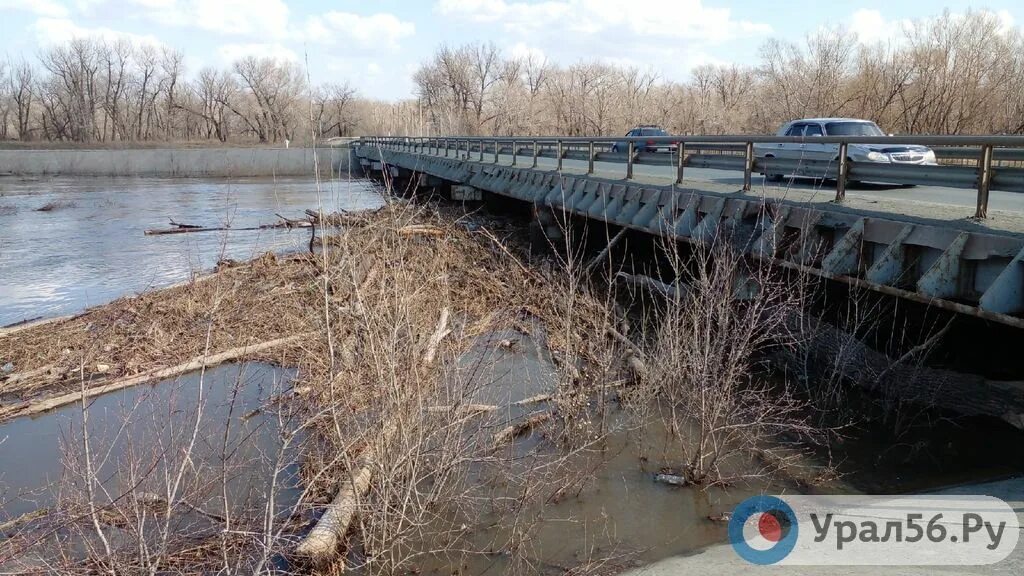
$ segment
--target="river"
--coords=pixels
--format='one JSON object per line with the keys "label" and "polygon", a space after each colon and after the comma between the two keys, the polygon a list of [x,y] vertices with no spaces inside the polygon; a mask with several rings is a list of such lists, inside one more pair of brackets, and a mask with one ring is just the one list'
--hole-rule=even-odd
{"label": "river", "polygon": [[380,205],[383,200],[373,184],[365,180],[338,180],[321,182],[320,191],[312,178],[262,178],[225,180],[134,178],[60,178],[38,179],[0,178],[0,326],[32,319],[75,313],[88,307],[188,279],[191,274],[211,269],[221,259],[246,260],[267,251],[283,252],[305,248],[310,238],[310,229],[280,229],[146,236],[144,230],[169,227],[169,221],[208,226],[248,227],[278,222],[277,214],[290,218],[302,218],[304,209],[318,207],[318,195],[325,211],[366,209]]}

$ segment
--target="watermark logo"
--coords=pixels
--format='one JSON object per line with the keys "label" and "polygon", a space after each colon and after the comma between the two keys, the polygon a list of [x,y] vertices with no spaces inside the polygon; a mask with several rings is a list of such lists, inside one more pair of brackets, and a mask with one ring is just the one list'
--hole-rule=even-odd
{"label": "watermark logo", "polygon": [[1021,526],[1013,509],[1002,499],[986,496],[756,496],[744,501],[735,509],[728,527],[729,539],[736,553],[745,560],[754,564],[811,565],[978,565],[993,564],[1006,558],[1014,549],[1020,536]]}
{"label": "watermark logo", "polygon": [[735,551],[747,561],[756,564],[765,565],[778,563],[793,550],[797,542],[799,531],[799,525],[793,509],[783,500],[774,496],[757,496],[746,499],[734,511],[728,526],[729,539]]}

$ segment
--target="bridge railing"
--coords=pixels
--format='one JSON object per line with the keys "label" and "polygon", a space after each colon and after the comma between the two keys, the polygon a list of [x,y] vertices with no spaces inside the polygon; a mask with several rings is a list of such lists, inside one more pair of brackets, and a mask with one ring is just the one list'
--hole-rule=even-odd
{"label": "bridge railing", "polygon": [[[557,170],[561,170],[565,159],[587,161],[587,174],[594,174],[596,162],[625,163],[625,179],[633,179],[635,165],[674,166],[676,183],[682,183],[686,167],[743,171],[743,191],[749,191],[754,173],[834,179],[836,183],[836,202],[843,202],[849,181],[872,181],[911,185],[933,185],[977,190],[975,218],[987,218],[990,189],[1024,194],[1024,136],[892,136],[884,137],[696,136],[686,135],[653,137],[384,137],[374,136],[360,138],[360,143],[405,152],[486,162],[499,163],[502,156],[510,156],[513,167],[525,156],[535,169],[540,158],[554,158]],[[852,161],[848,146],[856,144],[885,145],[921,145],[931,147],[941,162],[934,164],[913,164]],[[756,144],[836,144],[836,152],[825,152],[830,158],[773,158],[770,150],[758,150]],[[647,152],[648,148],[663,149],[668,152]]]}

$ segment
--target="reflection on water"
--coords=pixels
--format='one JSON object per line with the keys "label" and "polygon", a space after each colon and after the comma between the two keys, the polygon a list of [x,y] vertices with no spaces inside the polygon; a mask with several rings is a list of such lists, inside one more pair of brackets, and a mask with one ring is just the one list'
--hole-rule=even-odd
{"label": "reflection on water", "polygon": [[[211,269],[220,258],[247,259],[269,250],[284,251],[306,247],[311,232],[307,229],[286,229],[149,236],[144,235],[145,229],[168,228],[168,219],[199,225],[245,227],[276,222],[278,214],[291,218],[302,218],[304,209],[317,207],[317,189],[312,179],[255,179],[209,180],[107,178],[25,180],[0,177],[0,326],[33,318],[71,313],[126,295],[188,279],[191,273]],[[322,182],[320,197],[326,210],[373,208],[383,202],[371,183],[364,180]],[[57,207],[50,211],[37,211],[48,203]]]}
{"label": "reflection on water", "polygon": [[[295,372],[257,363],[223,365],[206,371],[201,385],[199,372],[151,385],[142,385],[103,395],[92,401],[88,411],[88,431],[93,463],[105,493],[98,498],[101,504],[120,498],[123,492],[166,493],[165,474],[173,476],[186,457],[187,471],[180,495],[209,511],[221,511],[225,508],[220,487],[222,478],[226,480],[232,510],[265,506],[275,467],[281,468],[275,494],[279,512],[298,501],[296,465],[277,466],[278,456],[285,456],[278,418],[268,412],[244,417],[284,389]],[[0,522],[54,503],[61,497],[72,497],[81,486],[84,457],[82,405],[72,404],[34,418],[22,417],[0,425]],[[185,456],[198,414],[200,418],[194,450]]]}

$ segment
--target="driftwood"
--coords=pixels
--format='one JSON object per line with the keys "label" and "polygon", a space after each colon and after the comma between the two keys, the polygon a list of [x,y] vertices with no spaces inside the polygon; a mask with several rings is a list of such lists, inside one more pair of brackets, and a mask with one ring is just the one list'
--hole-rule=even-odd
{"label": "driftwood", "polygon": [[[776,365],[799,374],[805,374],[809,381],[824,381],[837,372],[844,380],[876,393],[886,393],[900,400],[931,406],[968,416],[995,416],[1020,429],[1024,429],[1024,381],[993,381],[979,375],[918,365],[908,360],[933,345],[948,330],[949,325],[897,360],[869,347],[855,336],[819,319],[792,314],[787,322],[792,332],[807,336],[798,345],[774,351],[771,358]],[[685,283],[666,284],[652,278],[620,272],[616,278],[632,285],[643,286],[666,298],[675,298],[685,295],[691,288]],[[626,344],[629,340],[610,328],[609,334]]]}
{"label": "driftwood", "polygon": [[174,227],[167,229],[155,229],[145,230],[144,235],[166,235],[186,233],[194,233],[218,231],[249,231],[284,228],[304,228],[313,226],[312,222],[297,220],[287,219],[278,215],[283,221],[278,223],[270,224],[263,224],[258,226],[234,228],[229,226],[209,227],[187,224],[178,223],[172,220],[169,223]]}
{"label": "driftwood", "polygon": [[[300,334],[228,350],[216,354],[198,357],[180,365],[152,370],[89,388],[84,391],[85,398],[89,398],[152,381],[170,378],[201,369],[296,342],[308,337],[308,334]],[[77,391],[41,400],[0,409],[0,421],[15,417],[38,414],[64,405],[82,400],[83,392]]]}
{"label": "driftwood", "polygon": [[446,234],[446,231],[442,228],[436,226],[428,225],[415,224],[404,226],[398,229],[398,234],[404,236],[410,236],[421,235],[438,237]]}
{"label": "driftwood", "polygon": [[489,404],[468,404],[444,406],[431,406],[427,408],[427,413],[443,413],[454,412],[464,414],[473,414],[493,412],[501,410],[513,406],[520,406],[551,401],[555,400],[558,398],[549,394],[539,394],[517,401],[513,402],[505,406]]}
{"label": "driftwood", "polygon": [[63,322],[77,318],[81,316],[81,314],[70,315],[47,318],[37,318],[8,325],[0,328],[0,337],[4,337],[22,331],[50,324]]}
{"label": "driftwood", "polygon": [[354,474],[343,480],[335,497],[314,526],[296,548],[297,554],[321,565],[335,558],[338,554],[339,546],[358,512],[358,502],[368,494],[372,477],[372,466],[382,447],[387,446],[397,432],[397,427],[392,421],[384,427],[381,445],[367,448]]}
{"label": "driftwood", "polygon": [[537,412],[520,421],[516,422],[501,430],[494,435],[493,445],[495,449],[499,448],[504,444],[512,440],[516,437],[538,425],[549,420],[552,416],[550,412]]}
{"label": "driftwood", "polygon": [[629,228],[623,227],[615,236],[611,238],[605,247],[587,264],[585,269],[588,274],[592,272],[606,257],[609,252],[625,235],[628,229]]}
{"label": "driftwood", "polygon": [[362,466],[352,477],[344,481],[332,502],[328,505],[324,513],[316,524],[296,548],[296,553],[313,561],[322,564],[336,556],[340,542],[347,532],[358,511],[358,503],[368,493],[372,474],[369,466]]}
{"label": "driftwood", "polygon": [[448,327],[450,309],[446,307],[442,309],[437,326],[428,343],[428,347],[423,357],[422,363],[428,366],[433,365],[437,351],[441,342],[451,331]]}
{"label": "driftwood", "polygon": [[[828,379],[834,370],[847,381],[874,392],[886,393],[898,399],[940,408],[968,416],[995,416],[1020,429],[1024,429],[1024,382],[994,381],[979,375],[923,366],[895,360],[861,342],[856,336],[817,319],[805,319],[807,337],[793,349],[783,349],[775,352],[771,358],[777,365],[807,376],[811,381]],[[793,330],[799,328],[798,319],[791,320]]]}
{"label": "driftwood", "polygon": [[683,297],[687,294],[687,289],[686,285],[678,283],[674,284],[668,284],[648,276],[631,274],[624,272],[618,272],[615,276],[616,280],[630,285],[631,286],[645,289],[658,295],[670,299],[675,299]]}

